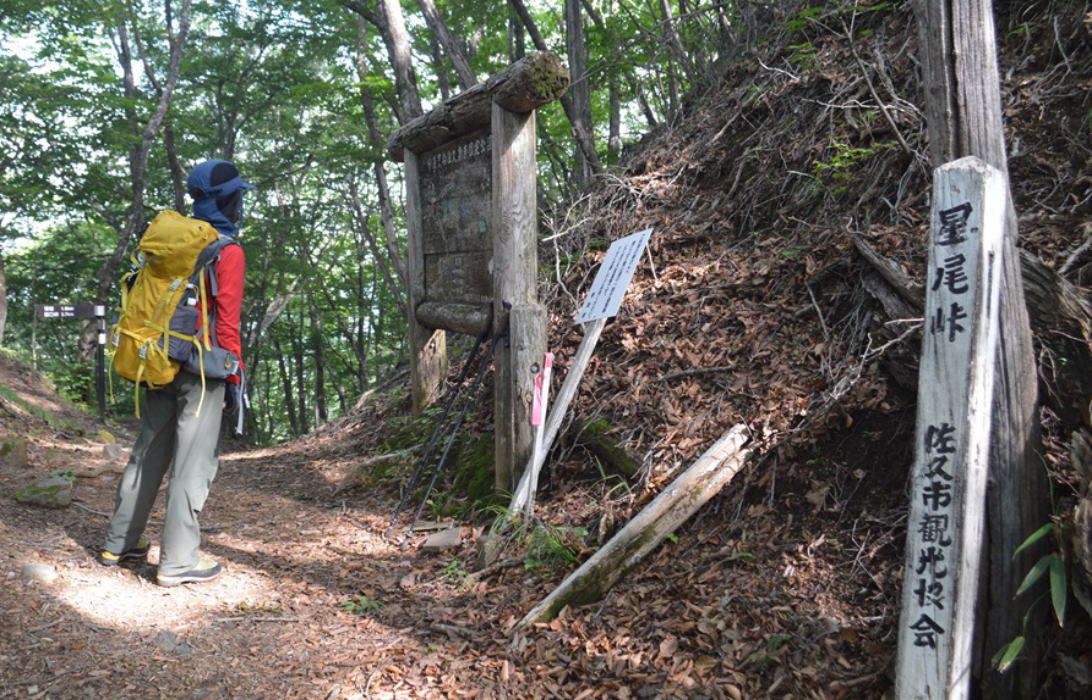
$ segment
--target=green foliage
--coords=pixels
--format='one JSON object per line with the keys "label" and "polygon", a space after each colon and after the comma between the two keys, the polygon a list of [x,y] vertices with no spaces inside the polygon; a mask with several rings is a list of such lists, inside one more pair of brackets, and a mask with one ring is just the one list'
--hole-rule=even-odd
{"label": "green foliage", "polygon": [[576,562],[582,541],[588,534],[586,529],[580,527],[552,526],[544,523],[540,523],[527,533],[526,550],[524,557],[524,564],[527,569],[535,569],[544,568],[553,570],[566,567]]}
{"label": "green foliage", "polygon": [[442,570],[442,575],[446,578],[460,582],[464,580],[468,575],[464,562],[460,559],[452,555]]}
{"label": "green foliage", "polygon": [[[396,254],[406,246],[400,170],[386,162],[385,141],[404,120],[387,49],[378,30],[338,2],[305,3],[259,0],[243,3],[195,3],[171,104],[150,145],[148,164],[135,182],[129,157],[158,105],[171,54],[162,3],[144,0],[120,3],[8,1],[0,17],[0,252],[8,265],[10,310],[4,339],[55,379],[63,392],[77,402],[92,402],[91,375],[76,349],[77,322],[36,323],[29,311],[35,302],[117,302],[116,287],[99,300],[98,276],[117,250],[124,266],[140,231],[126,231],[135,183],[143,189],[143,220],[175,204],[174,172],[209,157],[231,158],[259,189],[248,195],[242,238],[249,263],[242,332],[253,405],[247,430],[251,440],[261,444],[289,439],[350,410],[357,397],[405,362],[405,310]],[[619,140],[633,140],[649,128],[669,121],[683,106],[681,96],[719,73],[710,69],[753,33],[743,10],[734,4],[697,4],[666,18],[656,3],[581,3],[589,74],[577,78],[589,87],[596,153],[609,165],[619,159],[620,141],[607,142],[609,123],[620,124]],[[506,3],[438,0],[438,8],[481,81],[509,64],[520,52],[535,48]],[[546,210],[575,191],[572,126],[557,101],[538,110],[540,201]],[[417,87],[426,110],[457,90],[451,60],[434,52],[436,40],[414,3],[403,3]],[[565,46],[564,26],[556,5],[527,3],[534,22],[548,48]],[[482,469],[468,469],[457,477],[474,504],[488,488]],[[133,66],[132,83],[126,83],[119,56],[123,25]],[[382,212],[376,164],[384,164],[392,207]],[[117,414],[131,414],[128,392],[118,390]]]}
{"label": "green foliage", "polygon": [[784,634],[774,634],[767,637],[764,648],[750,654],[744,661],[744,665],[753,666],[758,670],[762,670],[776,663],[780,655],[787,649],[786,644],[792,639],[792,635]]}
{"label": "green foliage", "polygon": [[349,612],[355,614],[363,614],[377,611],[384,605],[383,601],[371,598],[367,595],[363,594],[357,594],[351,598],[340,603],[340,607]]}
{"label": "green foliage", "polygon": [[786,24],[786,28],[793,32],[799,32],[806,28],[812,20],[817,19],[827,12],[827,8],[823,6],[813,6],[801,10],[791,19]]}
{"label": "green foliage", "polygon": [[792,52],[789,58],[790,63],[796,68],[800,70],[808,70],[814,67],[816,62],[816,57],[818,53],[816,47],[810,42],[803,42],[787,46]]}
{"label": "green foliage", "polygon": [[[1064,627],[1069,590],[1068,574],[1065,559],[1061,551],[1057,550],[1046,554],[1039,558],[1026,575],[1015,593],[1019,596],[1028,591],[1047,574],[1050,600],[1054,615],[1059,627]],[[1014,664],[1026,642],[1024,635],[1019,635],[995,653],[990,662],[1001,672],[1005,672]],[[1037,529],[1013,552],[1013,558],[1050,535],[1054,535],[1061,541],[1065,541],[1066,536],[1059,522],[1050,522]],[[1031,610],[1031,605],[1024,617],[1023,625],[1026,629]]]}

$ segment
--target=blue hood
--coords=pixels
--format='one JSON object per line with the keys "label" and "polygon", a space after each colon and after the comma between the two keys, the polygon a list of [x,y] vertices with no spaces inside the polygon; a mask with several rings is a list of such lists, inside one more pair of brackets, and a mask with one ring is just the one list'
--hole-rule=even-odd
{"label": "blue hood", "polygon": [[[194,167],[189,175],[187,183],[190,194],[194,198],[193,207],[193,217],[211,223],[220,233],[235,237],[240,230],[221,210],[217,200],[222,201],[241,190],[254,190],[254,186],[244,181],[233,164],[223,160],[213,159],[201,163]],[[213,184],[214,177],[222,181]],[[232,177],[225,178],[225,172]],[[239,219],[241,221],[241,207]]]}

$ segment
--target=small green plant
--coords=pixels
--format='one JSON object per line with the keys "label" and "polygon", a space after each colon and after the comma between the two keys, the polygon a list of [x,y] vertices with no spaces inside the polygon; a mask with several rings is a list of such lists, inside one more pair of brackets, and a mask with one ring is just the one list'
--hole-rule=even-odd
{"label": "small green plant", "polygon": [[777,661],[782,649],[787,642],[792,639],[792,635],[782,634],[774,634],[767,638],[765,648],[753,653],[744,661],[744,665],[753,665],[759,670],[764,669]]}
{"label": "small green plant", "polygon": [[356,614],[361,614],[375,611],[379,609],[384,605],[383,601],[372,599],[368,596],[364,594],[359,594],[348,600],[340,602],[340,606],[349,612]]}
{"label": "small green plant", "polygon": [[798,69],[805,70],[815,67],[818,52],[817,48],[809,41],[787,46],[793,53],[789,58],[789,62]]}
{"label": "small green plant", "polygon": [[[1028,590],[1038,582],[1044,574],[1049,574],[1049,593],[1055,617],[1060,627],[1064,627],[1066,607],[1068,596],[1068,582],[1064,558],[1059,550],[1047,554],[1040,558],[1027,574],[1016,592],[1017,597]],[[1010,669],[1018,658],[1026,642],[1025,634],[1020,634],[994,654],[991,662],[1002,674]],[[1035,544],[1060,528],[1054,521],[1044,525],[1029,536],[1013,553],[1014,558],[1021,552]],[[1033,602],[1023,619],[1023,626],[1026,628]]]}
{"label": "small green plant", "polygon": [[524,564],[527,569],[545,568],[556,569],[576,562],[580,541],[588,535],[587,530],[579,527],[553,526],[541,524],[529,533]]}
{"label": "small green plant", "polygon": [[452,555],[442,571],[442,575],[446,578],[458,581],[464,580],[468,574],[465,565],[462,560]]}
{"label": "small green plant", "polygon": [[813,173],[817,179],[826,183],[852,180],[854,176],[853,170],[859,165],[869,159],[881,150],[893,147],[893,143],[886,142],[867,147],[853,147],[843,143],[833,143],[833,155],[826,161],[813,161]]}
{"label": "small green plant", "polygon": [[816,19],[824,13],[825,8],[821,6],[816,6],[803,9],[796,16],[789,20],[786,24],[787,29],[792,32],[799,32],[806,28],[811,20]]}
{"label": "small green plant", "polygon": [[75,472],[71,469],[66,469],[62,470],[53,470],[47,474],[47,478],[60,478],[72,482],[74,482],[76,478]]}

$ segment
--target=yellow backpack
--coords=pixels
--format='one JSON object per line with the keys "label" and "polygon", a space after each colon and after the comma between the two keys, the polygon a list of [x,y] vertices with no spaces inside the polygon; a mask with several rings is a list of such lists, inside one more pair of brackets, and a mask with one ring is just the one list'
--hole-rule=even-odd
{"label": "yellow backpack", "polygon": [[[114,369],[120,376],[153,389],[161,388],[173,381],[183,364],[196,352],[198,356],[212,348],[207,315],[201,319],[202,311],[209,308],[209,294],[203,269],[217,257],[225,242],[210,223],[165,210],[155,217],[139,242],[139,252],[133,255],[134,269],[122,279],[119,317],[111,335]],[[139,402],[135,410],[139,416]],[[198,335],[198,326],[204,331]]]}

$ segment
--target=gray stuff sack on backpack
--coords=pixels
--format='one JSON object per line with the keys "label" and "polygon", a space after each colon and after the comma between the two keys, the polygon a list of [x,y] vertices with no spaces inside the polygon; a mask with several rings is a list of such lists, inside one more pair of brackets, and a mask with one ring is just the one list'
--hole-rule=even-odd
{"label": "gray stuff sack on backpack", "polygon": [[187,360],[182,365],[183,370],[193,374],[199,375],[203,373],[206,378],[222,379],[238,373],[239,369],[239,360],[231,351],[215,346],[200,353],[196,347],[191,348],[192,352]]}

